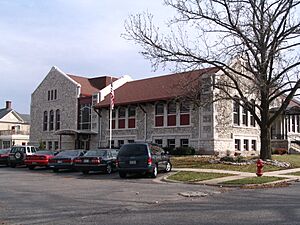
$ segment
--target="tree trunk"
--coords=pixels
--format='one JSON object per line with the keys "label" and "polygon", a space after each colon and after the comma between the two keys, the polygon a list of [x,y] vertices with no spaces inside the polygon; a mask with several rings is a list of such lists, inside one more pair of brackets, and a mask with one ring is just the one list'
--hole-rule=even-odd
{"label": "tree trunk", "polygon": [[266,125],[261,127],[261,132],[260,136],[261,138],[261,142],[260,157],[262,160],[271,159],[271,142],[270,127],[267,127]]}

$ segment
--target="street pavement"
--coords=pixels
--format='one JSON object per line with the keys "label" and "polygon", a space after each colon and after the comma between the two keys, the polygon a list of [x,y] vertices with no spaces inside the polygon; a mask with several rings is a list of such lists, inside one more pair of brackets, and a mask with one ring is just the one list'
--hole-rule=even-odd
{"label": "street pavement", "polygon": [[[61,224],[65,225],[72,224],[86,225],[94,224],[108,225],[112,224],[125,225],[176,225],[186,224],[190,225],[209,224],[288,224],[292,225],[299,224],[300,218],[300,183],[293,183],[290,187],[281,188],[246,190],[204,185],[195,185],[176,183],[166,183],[159,180],[167,174],[160,174],[158,179],[147,178],[136,176],[126,179],[120,179],[116,173],[109,175],[98,173],[86,175],[76,172],[63,172],[55,173],[41,168],[30,172],[27,168],[0,168],[0,225],[15,225],[40,224],[44,225]],[[183,197],[183,192],[192,192],[203,193],[202,197]]]}

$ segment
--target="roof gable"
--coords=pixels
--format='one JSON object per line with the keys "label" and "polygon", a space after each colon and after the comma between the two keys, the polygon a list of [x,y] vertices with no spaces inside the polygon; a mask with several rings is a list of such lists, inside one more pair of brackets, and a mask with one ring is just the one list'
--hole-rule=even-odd
{"label": "roof gable", "polygon": [[[98,92],[105,87],[110,84],[111,80],[111,77],[105,76],[92,78],[88,78],[75,75],[67,74],[71,79],[75,81],[81,85],[81,96],[90,96],[93,94]],[[118,78],[113,78],[113,81],[117,79]]]}
{"label": "roof gable", "polygon": [[5,109],[7,112],[4,116],[0,118],[0,121],[3,122],[17,122],[21,123],[25,122],[22,118],[18,113],[11,109],[9,110]]}

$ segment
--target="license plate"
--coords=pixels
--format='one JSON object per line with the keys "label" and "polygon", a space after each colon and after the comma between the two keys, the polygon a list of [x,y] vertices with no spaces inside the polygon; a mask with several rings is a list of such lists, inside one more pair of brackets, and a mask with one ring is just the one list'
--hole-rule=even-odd
{"label": "license plate", "polygon": [[37,164],[37,162],[32,162],[32,164]]}
{"label": "license plate", "polygon": [[89,163],[89,161],[90,160],[86,159],[85,158],[84,163]]}
{"label": "license plate", "polygon": [[136,161],[134,160],[130,161],[129,162],[130,165],[135,165],[136,163]]}
{"label": "license plate", "polygon": [[58,160],[57,163],[62,163],[62,160]]}

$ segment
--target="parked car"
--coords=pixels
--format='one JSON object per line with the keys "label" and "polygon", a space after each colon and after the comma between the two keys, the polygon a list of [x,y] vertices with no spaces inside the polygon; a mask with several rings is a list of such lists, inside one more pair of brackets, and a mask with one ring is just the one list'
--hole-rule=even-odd
{"label": "parked car", "polygon": [[10,151],[8,160],[9,166],[13,168],[17,166],[18,165],[24,165],[24,164],[26,157],[35,153],[36,153],[37,149],[33,146],[29,146],[26,145],[22,146],[13,146]]}
{"label": "parked car", "polygon": [[8,162],[9,155],[10,149],[1,149],[0,152],[0,165],[4,165],[8,166],[9,165]]}
{"label": "parked car", "polygon": [[37,151],[35,154],[27,156],[24,163],[25,163],[30,170],[32,170],[36,167],[38,166],[41,167],[49,167],[49,160],[53,158],[57,152],[52,151],[48,150],[39,150],[41,151]]}
{"label": "parked car", "polygon": [[49,167],[51,167],[53,171],[53,172],[57,172],[61,169],[74,169],[74,159],[85,154],[86,151],[82,150],[64,150],[60,152],[55,156],[49,160]]}
{"label": "parked car", "polygon": [[90,170],[91,171],[102,171],[107,173],[108,174],[112,173],[115,169],[116,171],[116,166],[117,150],[113,149],[97,149],[95,150],[90,150],[82,156],[74,159],[75,167],[76,170],[80,171],[85,174],[88,174]]}
{"label": "parked car", "polygon": [[128,144],[125,144],[121,147],[117,157],[117,164],[120,178],[124,178],[130,173],[140,173],[152,175],[150,176],[154,178],[157,176],[158,171],[162,171],[169,172],[171,171],[172,167],[169,156],[163,149],[156,145],[148,143],[132,143]]}

